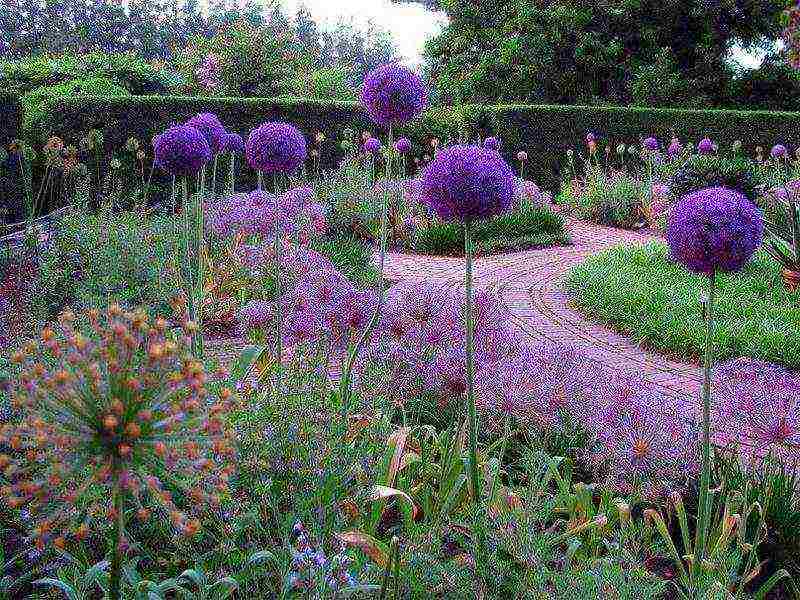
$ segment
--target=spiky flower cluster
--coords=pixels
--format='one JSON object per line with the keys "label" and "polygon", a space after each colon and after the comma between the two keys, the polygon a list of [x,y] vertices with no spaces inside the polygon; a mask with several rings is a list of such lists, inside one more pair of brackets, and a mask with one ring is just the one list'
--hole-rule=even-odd
{"label": "spiky flower cluster", "polygon": [[776,365],[747,358],[738,358],[715,368],[713,418],[719,430],[737,432],[742,443],[741,451],[744,456],[759,459],[769,454],[793,466],[800,458],[800,376]]}
{"label": "spiky flower cluster", "polygon": [[764,231],[763,219],[759,209],[741,193],[721,186],[696,191],[685,196],[671,209],[666,235],[672,259],[683,264],[688,270],[709,275],[715,272],[730,272],[740,270],[762,242]]}
{"label": "spiky flower cluster", "polygon": [[439,152],[425,170],[421,178],[421,193],[424,203],[444,221],[460,221],[466,223],[479,219],[488,218],[506,211],[510,208],[515,193],[515,177],[512,169],[497,152],[477,146],[456,145]]}
{"label": "spiky flower cluster", "polygon": [[236,236],[258,236],[260,241],[267,241],[273,239],[277,217],[283,239],[304,244],[327,233],[327,220],[325,208],[315,200],[314,191],[307,187],[299,187],[291,189],[276,199],[274,195],[263,191],[255,191],[248,194],[235,194],[222,199],[208,209],[208,229],[216,238],[227,239]]}
{"label": "spiky flower cluster", "polygon": [[267,122],[250,132],[245,147],[245,152],[248,163],[254,170],[270,174],[282,173],[287,174],[293,173],[303,164],[307,157],[307,146],[305,138],[301,132],[291,124],[283,122]]}
{"label": "spiky flower cluster", "polygon": [[223,137],[223,139],[221,151],[226,152],[242,152],[245,148],[245,144],[243,138],[238,133],[226,133]]}
{"label": "spiky flower cluster", "polygon": [[197,128],[204,135],[213,156],[223,150],[223,145],[226,134],[226,130],[217,115],[210,113],[200,113],[187,121],[185,125]]}
{"label": "spiky flower cluster", "polygon": [[[83,540],[119,517],[113,499],[120,492],[127,508],[135,507],[138,518],[146,522],[158,516],[167,518],[178,534],[191,536],[199,531],[201,512],[218,507],[227,493],[234,448],[232,435],[226,426],[226,414],[235,407],[235,396],[224,386],[215,395],[202,364],[187,354],[188,336],[195,324],[182,320],[175,336],[172,332],[174,324],[162,319],[150,320],[144,313],[124,311],[114,304],[104,313],[89,311],[83,320],[66,311],[55,326],[45,328],[37,341],[32,341],[11,357],[22,373],[12,384],[11,404],[16,417],[0,428],[0,448],[8,448],[0,457],[0,471],[5,482],[0,490],[3,501],[11,508],[24,509],[37,521],[32,533],[33,543],[40,549],[50,544],[63,548],[69,539]],[[178,507],[178,497],[184,498],[189,514]],[[183,300],[174,302],[180,314],[185,310]]]}
{"label": "spiky flower cluster", "polygon": [[375,69],[366,75],[363,85],[361,96],[361,101],[365,108],[369,117],[377,124],[386,127],[397,126],[411,121],[421,113],[427,103],[428,97],[427,91],[420,77],[403,66],[396,64],[385,64]]}
{"label": "spiky flower cluster", "polygon": [[206,138],[196,127],[184,125],[176,125],[168,129],[154,138],[153,142],[155,157],[155,165],[172,175],[178,177],[193,175],[200,171],[204,165],[211,159],[211,149]]}

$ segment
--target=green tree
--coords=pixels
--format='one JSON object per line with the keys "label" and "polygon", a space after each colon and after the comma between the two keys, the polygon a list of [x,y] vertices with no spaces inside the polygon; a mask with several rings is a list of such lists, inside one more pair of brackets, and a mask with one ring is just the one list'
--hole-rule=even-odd
{"label": "green tree", "polygon": [[[442,102],[523,102],[610,104],[653,102],[660,105],[684,105],[689,92],[698,104],[725,105],[735,71],[728,60],[733,46],[749,49],[769,46],[781,34],[778,16],[783,8],[783,0],[717,0],[498,0],[440,0],[436,3],[420,2],[445,11],[450,21],[441,33],[426,45],[426,67]],[[656,93],[646,88],[660,85],[666,73],[675,94]]]}

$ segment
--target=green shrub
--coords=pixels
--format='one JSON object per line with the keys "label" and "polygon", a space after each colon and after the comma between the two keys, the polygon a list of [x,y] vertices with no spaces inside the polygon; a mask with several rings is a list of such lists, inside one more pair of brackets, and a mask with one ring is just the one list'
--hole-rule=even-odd
{"label": "green shrub", "polygon": [[[643,246],[619,246],[593,256],[571,270],[566,281],[566,287],[577,306],[593,319],[605,322],[631,335],[635,342],[682,357],[697,359],[705,349],[705,326],[700,312],[699,301],[706,284],[702,276],[691,274],[668,258],[668,247],[662,242],[652,242]],[[789,293],[783,286],[779,266],[760,250],[740,274],[720,275],[718,301],[715,311],[715,358],[719,360],[747,356],[796,368],[800,367],[800,292]]]}
{"label": "green shrub", "polygon": [[75,79],[49,86],[40,87],[22,96],[23,114],[23,127],[29,140],[36,145],[43,143],[50,134],[47,130],[35,127],[44,120],[45,114],[43,107],[47,101],[64,97],[70,97],[101,94],[107,96],[125,97],[131,95],[126,89],[110,79],[103,77],[91,77],[86,79]]}
{"label": "green shrub", "polygon": [[[563,218],[546,207],[526,206],[491,219],[477,223],[474,227],[474,236],[478,253],[487,254],[538,247],[546,247],[569,243],[564,230]],[[440,255],[462,255],[464,248],[464,233],[462,224],[441,221],[437,219],[419,228],[413,237],[412,244],[413,251],[421,254]]]}
{"label": "green shrub", "polygon": [[583,185],[576,189],[567,189],[561,199],[569,204],[579,218],[601,224],[630,229],[643,222],[642,201],[647,192],[647,184],[637,177],[623,172],[609,172],[594,170]]}
{"label": "green shrub", "polygon": [[135,95],[158,94],[176,90],[180,80],[179,76],[165,69],[153,66],[135,55],[126,53],[90,53],[82,55],[34,56],[18,60],[0,60],[0,88],[15,94],[22,95],[38,88],[51,86],[77,79],[101,77],[111,80]]}
{"label": "green shrub", "polygon": [[[516,152],[524,148],[529,156],[525,176],[548,189],[555,189],[561,180],[565,150],[582,148],[584,132],[588,129],[598,133],[601,145],[638,141],[645,133],[667,141],[674,134],[686,142],[708,135],[722,147],[741,139],[745,153],[760,145],[769,148],[776,140],[800,138],[799,119],[795,113],[756,111],[655,109],[646,108],[579,106],[467,106],[431,108],[412,124],[395,132],[395,136],[405,135],[414,142],[416,158],[430,152],[430,138],[437,137],[443,143],[452,140],[468,140],[495,134],[501,137],[506,158],[514,164]],[[310,137],[321,130],[327,138],[321,149],[320,164],[323,169],[332,168],[341,155],[338,145],[342,130],[348,126],[357,131],[375,129],[357,103],[298,100],[287,99],[150,97],[128,98],[64,98],[51,100],[43,108],[44,115],[35,123],[40,129],[68,137],[95,127],[104,131],[107,140],[121,144],[131,136],[146,141],[172,123],[182,121],[200,111],[215,111],[231,131],[245,132],[265,120],[277,118],[293,122]]]}
{"label": "green shrub", "polygon": [[67,306],[77,309],[102,307],[110,300],[129,306],[143,306],[161,314],[168,314],[169,300],[178,290],[174,276],[168,276],[174,257],[179,256],[179,236],[173,221],[167,217],[146,215],[138,211],[122,211],[102,210],[97,214],[77,210],[61,219],[50,243],[44,247],[39,259],[40,266],[35,288],[33,312],[43,318],[52,318]]}
{"label": "green shrub", "polygon": [[10,141],[20,137],[22,122],[22,108],[18,97],[4,92],[0,92],[0,147],[5,148]]}
{"label": "green shrub", "polygon": [[673,176],[670,181],[670,190],[675,198],[679,198],[688,193],[704,188],[722,186],[738,190],[754,202],[757,196],[758,174],[753,161],[748,158],[741,156],[698,155],[690,157]]}

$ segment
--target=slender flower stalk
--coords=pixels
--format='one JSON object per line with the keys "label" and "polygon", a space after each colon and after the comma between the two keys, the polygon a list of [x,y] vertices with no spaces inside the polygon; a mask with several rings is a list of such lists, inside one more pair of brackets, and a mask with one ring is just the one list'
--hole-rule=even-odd
{"label": "slender flower stalk", "polygon": [[465,221],[464,229],[466,269],[465,280],[465,297],[466,303],[465,310],[466,344],[467,390],[470,446],[470,475],[472,483],[474,501],[478,506],[481,496],[480,481],[477,464],[477,417],[475,393],[474,336],[473,291],[473,260],[474,250],[471,221]]}
{"label": "slender flower stalk", "polygon": [[709,491],[710,485],[711,461],[710,418],[711,406],[711,375],[713,359],[714,306],[716,286],[716,274],[712,272],[708,277],[708,296],[703,302],[703,312],[706,323],[706,344],[704,356],[704,371],[702,408],[703,422],[702,455],[699,504],[695,546],[697,555],[694,566],[698,573],[701,566],[701,562],[705,557],[707,546],[711,499]]}
{"label": "slender flower stalk", "polygon": [[[340,396],[343,424],[347,424],[349,416],[352,371],[356,358],[376,326],[381,316],[385,299],[385,284],[384,273],[388,234],[387,230],[389,195],[389,185],[383,185],[380,210],[379,247],[378,287],[376,307],[368,323],[350,352],[342,372],[340,383]],[[392,126],[390,126],[386,157],[385,178],[390,181],[394,174],[393,150],[394,146]],[[372,156],[373,167],[373,181],[374,183],[376,167],[376,154]]]}

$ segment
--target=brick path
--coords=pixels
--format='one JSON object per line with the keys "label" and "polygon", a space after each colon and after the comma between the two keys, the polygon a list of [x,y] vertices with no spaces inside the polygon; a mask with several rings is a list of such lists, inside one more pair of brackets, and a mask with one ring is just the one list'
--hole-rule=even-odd
{"label": "brick path", "polygon": [[[474,280],[477,288],[497,291],[509,309],[514,324],[533,339],[570,343],[580,347],[590,359],[615,368],[624,368],[640,372],[663,394],[689,399],[697,397],[703,377],[698,366],[674,361],[636,345],[628,338],[589,320],[570,307],[561,282],[570,268],[599,251],[620,244],[643,243],[653,239],[652,235],[621,230],[578,221],[566,218],[566,228],[575,245],[535,250],[476,259],[474,266]],[[464,259],[390,254],[386,260],[385,277],[392,282],[432,279],[454,287],[463,287]]]}

